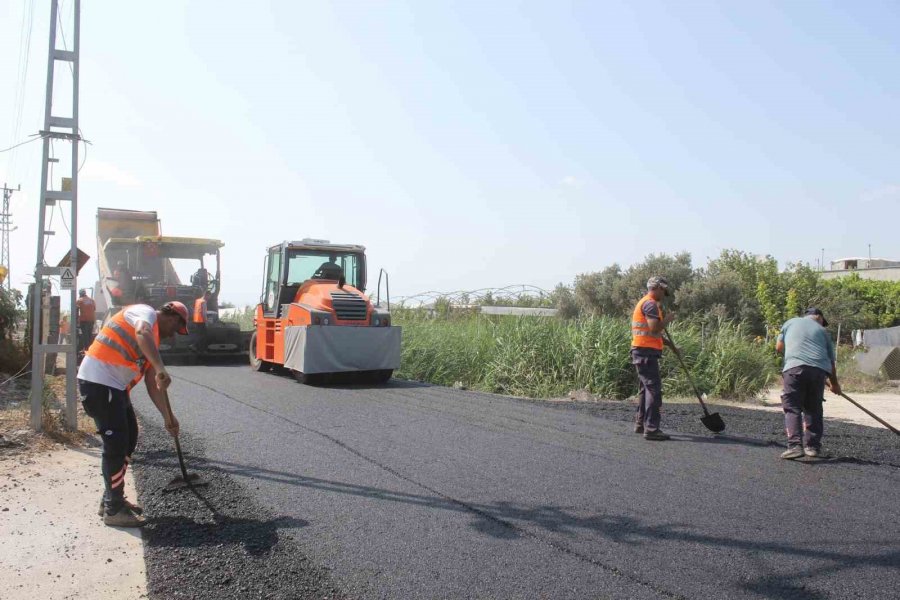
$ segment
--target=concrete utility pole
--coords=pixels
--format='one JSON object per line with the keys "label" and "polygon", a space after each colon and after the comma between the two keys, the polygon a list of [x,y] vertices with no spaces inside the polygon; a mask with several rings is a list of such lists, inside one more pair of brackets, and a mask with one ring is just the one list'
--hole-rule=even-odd
{"label": "concrete utility pole", "polygon": [[[51,9],[44,128],[41,132],[43,143],[37,249],[33,303],[31,401],[31,427],[40,432],[43,392],[43,367],[45,354],[66,353],[66,424],[73,430],[76,426],[76,373],[77,359],[75,335],[65,344],[47,343],[41,325],[43,281],[45,276],[60,276],[60,289],[70,292],[70,315],[77,315],[76,305],[77,244],[77,209],[79,130],[79,92],[80,0],[74,0],[72,31],[72,50],[58,49],[56,44],[57,27],[62,27],[59,14],[58,0],[51,0]],[[48,207],[54,209],[58,202],[63,204],[68,202],[70,211],[70,267],[48,267],[44,256],[47,238],[56,232],[45,230]],[[68,63],[72,79],[71,117],[61,117],[52,115],[55,65],[58,61]],[[49,156],[52,138],[71,143],[71,175],[67,184],[60,190],[53,190],[53,182],[48,180],[51,162],[57,162]]]}
{"label": "concrete utility pole", "polygon": [[0,234],[2,234],[2,248],[0,248],[0,265],[6,268],[5,279],[7,290],[11,290],[11,263],[9,245],[10,233],[18,228],[12,225],[12,217],[9,206],[9,201],[13,192],[22,190],[20,185],[14,189],[9,188],[5,182],[2,189],[3,195],[2,213],[0,213]]}

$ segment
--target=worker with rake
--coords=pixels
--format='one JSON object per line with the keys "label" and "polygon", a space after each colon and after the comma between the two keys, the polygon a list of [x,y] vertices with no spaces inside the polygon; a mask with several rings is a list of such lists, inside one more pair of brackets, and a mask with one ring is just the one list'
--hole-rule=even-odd
{"label": "worker with rake", "polygon": [[632,316],[632,333],[631,356],[639,377],[639,397],[634,431],[649,441],[665,441],[671,438],[660,430],[662,397],[662,385],[659,364],[663,348],[668,342],[663,335],[666,325],[674,319],[674,314],[664,315],[659,303],[664,297],[669,295],[669,283],[663,276],[653,276],[647,282],[647,293],[635,305]]}
{"label": "worker with rake", "polygon": [[159,341],[177,334],[187,335],[188,310],[182,302],[172,301],[156,310],[147,305],[138,304],[125,307],[107,322],[88,349],[77,375],[84,410],[95,422],[102,440],[102,472],[105,489],[99,512],[107,526],[140,527],[146,523],[142,509],[125,498],[124,490],[125,474],[137,443],[138,425],[128,392],[146,375],[145,383],[149,396],[163,415],[165,427],[173,437],[178,435],[179,423],[169,410],[166,390],[172,381],[159,354]]}
{"label": "worker with rake", "polygon": [[821,444],[824,426],[823,412],[824,392],[826,382],[833,393],[841,395],[841,387],[837,377],[835,347],[826,329],[828,322],[819,308],[809,308],[804,317],[796,317],[789,320],[783,325],[776,343],[776,351],[784,354],[782,403],[785,416],[785,427],[788,440],[788,449],[780,455],[785,459],[795,459],[803,457],[817,458],[821,456]]}

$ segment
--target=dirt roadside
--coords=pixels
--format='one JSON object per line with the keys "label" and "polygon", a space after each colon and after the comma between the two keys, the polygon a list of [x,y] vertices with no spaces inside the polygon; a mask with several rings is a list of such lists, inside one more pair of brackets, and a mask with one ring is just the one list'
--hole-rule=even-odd
{"label": "dirt roadside", "polygon": [[[52,431],[52,422],[47,434],[34,435],[27,427],[27,388],[18,382],[0,388],[0,540],[0,573],[0,598],[11,600],[139,599],[148,597],[141,531],[105,527],[97,513],[102,492],[102,482],[99,475],[100,455],[99,442],[84,433],[92,428],[86,416],[79,414],[79,433]],[[126,494],[136,499],[133,477],[129,471],[126,481]]]}

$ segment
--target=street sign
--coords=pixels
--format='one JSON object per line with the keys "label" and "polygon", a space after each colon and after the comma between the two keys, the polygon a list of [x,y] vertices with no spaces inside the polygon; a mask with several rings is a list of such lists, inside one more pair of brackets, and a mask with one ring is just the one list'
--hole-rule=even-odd
{"label": "street sign", "polygon": [[73,270],[68,267],[62,269],[60,276],[60,290],[70,290],[74,289],[75,277]]}
{"label": "street sign", "polygon": [[52,277],[50,276],[59,277],[66,268],[62,267],[57,267],[43,266],[38,268],[42,277]]}

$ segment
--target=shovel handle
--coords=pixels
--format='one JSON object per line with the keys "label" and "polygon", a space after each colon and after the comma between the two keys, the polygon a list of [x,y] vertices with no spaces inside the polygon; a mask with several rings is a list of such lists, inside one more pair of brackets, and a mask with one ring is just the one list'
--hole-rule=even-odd
{"label": "shovel handle", "polygon": [[[180,468],[183,477],[186,483],[190,485],[189,479],[184,462],[183,455],[180,445],[179,439],[177,435],[173,436]],[[162,395],[167,414],[171,420],[174,416],[170,404],[167,391],[163,391]]]}
{"label": "shovel handle", "polygon": [[839,394],[845,399],[850,402],[858,408],[877,421],[891,431],[897,435],[900,435],[900,431],[899,431],[891,425],[870,411],[848,396],[844,393]]}
{"label": "shovel handle", "polygon": [[705,416],[709,416],[710,414],[695,383],[691,374],[679,350],[672,340],[667,330],[664,327],[663,333],[677,358],[680,365],[685,373],[700,404]]}

